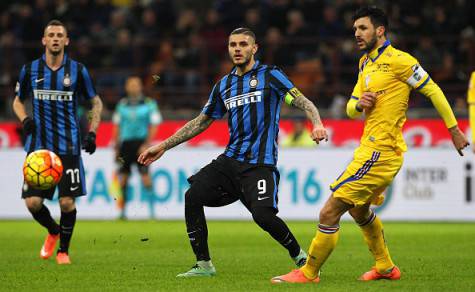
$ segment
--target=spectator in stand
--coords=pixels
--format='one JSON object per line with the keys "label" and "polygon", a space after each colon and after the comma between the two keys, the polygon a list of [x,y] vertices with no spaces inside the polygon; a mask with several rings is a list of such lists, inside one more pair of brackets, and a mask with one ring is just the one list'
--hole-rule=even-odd
{"label": "spectator in stand", "polygon": [[282,142],[282,147],[315,147],[315,142],[311,139],[310,132],[306,127],[305,121],[304,117],[300,119],[295,119],[293,122],[293,130],[285,138]]}

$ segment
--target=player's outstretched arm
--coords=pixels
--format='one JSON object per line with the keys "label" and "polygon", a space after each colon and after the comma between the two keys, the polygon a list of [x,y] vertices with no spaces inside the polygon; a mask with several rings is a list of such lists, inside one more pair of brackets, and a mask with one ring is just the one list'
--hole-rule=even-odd
{"label": "player's outstretched arm", "polygon": [[168,150],[194,137],[202,132],[207,129],[214,120],[208,116],[202,113],[194,119],[190,121],[181,128],[174,134],[170,137],[164,141],[156,145],[150,147],[139,155],[138,162],[145,165],[149,165],[153,162],[157,160]]}
{"label": "player's outstretched arm", "polygon": [[458,126],[457,121],[449,104],[445,96],[439,86],[431,80],[419,91],[424,95],[431,99],[431,101],[441,117],[444,121],[451,135],[452,141],[456,149],[461,156],[463,156],[462,150],[469,145],[468,140]]}
{"label": "player's outstretched arm", "polygon": [[314,141],[318,144],[322,140],[328,141],[328,136],[327,132],[322,123],[317,107],[308,99],[302,94],[297,94],[293,99],[290,104],[304,111],[308,119],[312,122],[313,126],[311,136]]}

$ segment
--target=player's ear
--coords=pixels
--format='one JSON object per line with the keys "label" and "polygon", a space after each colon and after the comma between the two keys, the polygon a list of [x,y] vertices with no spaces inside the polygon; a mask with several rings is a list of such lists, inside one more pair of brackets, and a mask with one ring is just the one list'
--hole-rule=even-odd
{"label": "player's ear", "polygon": [[376,28],[377,36],[379,37],[384,36],[385,32],[385,27],[383,26],[379,26]]}
{"label": "player's ear", "polygon": [[259,47],[257,43],[254,43],[253,48],[253,54],[257,54],[255,53],[257,52]]}
{"label": "player's ear", "polygon": [[68,46],[69,44],[69,40],[70,42],[69,37],[66,37],[65,40],[65,46]]}
{"label": "player's ear", "polygon": [[42,45],[45,46],[46,46],[46,41],[45,37],[42,37]]}

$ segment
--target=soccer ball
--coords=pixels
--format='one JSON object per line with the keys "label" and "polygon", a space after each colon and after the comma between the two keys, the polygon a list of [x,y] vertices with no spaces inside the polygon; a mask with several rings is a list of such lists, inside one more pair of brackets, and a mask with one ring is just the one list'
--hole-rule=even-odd
{"label": "soccer ball", "polygon": [[52,188],[58,184],[62,176],[63,170],[63,166],[60,158],[53,152],[48,150],[43,149],[32,152],[28,155],[24,163],[23,168],[24,179],[27,184],[35,189],[43,190],[47,190]]}

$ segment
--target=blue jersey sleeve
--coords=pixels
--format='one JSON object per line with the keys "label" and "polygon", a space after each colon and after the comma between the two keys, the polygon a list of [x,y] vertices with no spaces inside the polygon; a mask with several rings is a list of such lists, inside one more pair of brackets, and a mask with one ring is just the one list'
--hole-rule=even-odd
{"label": "blue jersey sleeve", "polygon": [[219,86],[220,82],[214,86],[212,91],[207,102],[202,111],[202,113],[214,119],[219,119],[223,117],[227,110],[220,96]]}
{"label": "blue jersey sleeve", "polygon": [[82,82],[80,82],[80,88],[78,88],[80,93],[88,100],[92,99],[93,97],[97,95],[96,92],[92,79],[86,67],[83,65],[80,73],[80,77],[82,80]]}
{"label": "blue jersey sleeve", "polygon": [[20,99],[22,101],[26,100],[28,98],[29,92],[30,83],[27,81],[29,80],[25,64],[21,69],[18,81],[15,88],[15,93]]}
{"label": "blue jersey sleeve", "polygon": [[280,99],[283,99],[288,92],[295,87],[295,86],[286,75],[283,71],[276,67],[274,67],[270,72],[271,77],[270,80],[270,85],[273,90],[277,91],[277,93]]}

